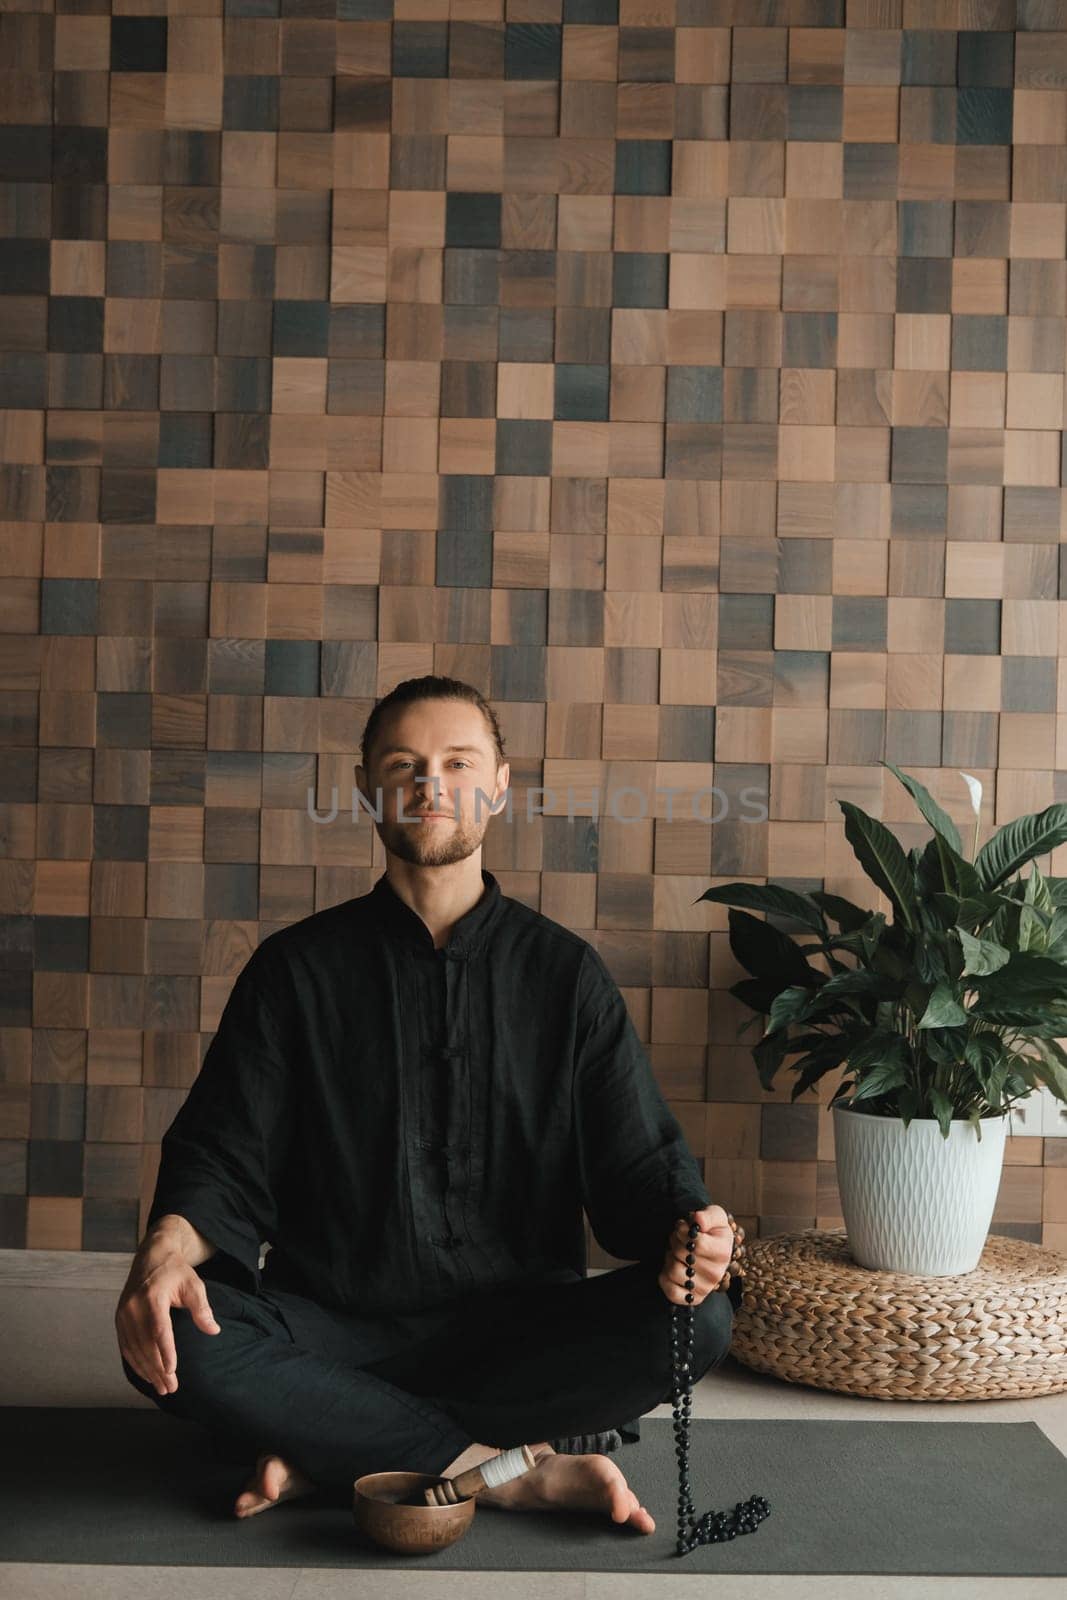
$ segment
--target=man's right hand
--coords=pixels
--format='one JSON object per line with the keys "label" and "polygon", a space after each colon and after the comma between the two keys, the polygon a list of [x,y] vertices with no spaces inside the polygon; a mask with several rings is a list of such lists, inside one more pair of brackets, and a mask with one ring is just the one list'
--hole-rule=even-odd
{"label": "man's right hand", "polygon": [[211,1335],[222,1331],[212,1314],[204,1282],[184,1252],[180,1238],[168,1229],[148,1236],[136,1254],[116,1310],[115,1321],[120,1353],[131,1368],[162,1395],[175,1392],[178,1386],[176,1372],[177,1363],[171,1316],[172,1307],[188,1309],[198,1329]]}

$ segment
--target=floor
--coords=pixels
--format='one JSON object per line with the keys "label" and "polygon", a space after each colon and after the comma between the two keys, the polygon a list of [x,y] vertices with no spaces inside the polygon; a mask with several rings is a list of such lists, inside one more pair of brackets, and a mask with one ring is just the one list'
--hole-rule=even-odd
{"label": "floor", "polygon": [[[124,1382],[112,1322],[129,1259],[100,1253],[0,1251],[0,1325],[4,1330],[4,1358],[0,1366],[0,1405],[152,1405]],[[105,1567],[0,1563],[0,1600],[189,1600],[348,1600],[357,1582],[361,1600],[498,1600],[501,1576],[497,1573],[396,1575],[329,1569]],[[803,1576],[633,1576],[552,1573],[508,1575],[508,1600],[646,1600],[650,1593],[661,1600],[873,1600],[1060,1600],[1063,1579],[996,1579],[819,1575]],[[706,1418],[779,1417],[842,1418],[973,1421],[1034,1421],[1061,1452],[1067,1455],[1067,1393],[1028,1400],[951,1404],[870,1401],[787,1384],[749,1370],[730,1357],[693,1391],[693,1415]],[[649,1415],[670,1417],[670,1407],[664,1404]],[[658,1516],[671,1515],[672,1507],[651,1508]]]}

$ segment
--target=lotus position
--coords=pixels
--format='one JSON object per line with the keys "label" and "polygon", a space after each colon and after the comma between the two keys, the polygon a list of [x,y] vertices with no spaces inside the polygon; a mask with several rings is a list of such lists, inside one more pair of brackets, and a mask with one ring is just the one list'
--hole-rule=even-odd
{"label": "lotus position", "polygon": [[[351,804],[309,793],[306,830],[291,826],[286,843],[310,836],[304,860],[351,861],[360,825],[382,840],[386,868],[369,893],[311,912],[312,867],[262,866],[260,916],[275,924],[238,973],[201,1066],[162,1142],[154,1199],[114,1318],[125,1376],[166,1413],[203,1424],[224,1449],[255,1466],[233,1509],[240,1519],[320,1490],[351,1504],[353,1480],[371,1471],[407,1470],[449,1477],[524,1442],[542,1457],[528,1473],[477,1498],[496,1509],[597,1511],[644,1534],[656,1524],[607,1452],[638,1435],[640,1415],[671,1398],[670,1305],[684,1303],[688,1215],[696,1215],[693,1382],[727,1354],[736,1299],[717,1289],[734,1244],[725,1209],[711,1202],[679,1125],[662,1096],[619,989],[593,945],[560,923],[505,894],[480,859],[487,825],[507,801],[510,772],[496,715],[476,689],[450,677],[408,680],[375,704],[364,731]],[[587,1277],[582,1208],[602,1249],[630,1265]]]}

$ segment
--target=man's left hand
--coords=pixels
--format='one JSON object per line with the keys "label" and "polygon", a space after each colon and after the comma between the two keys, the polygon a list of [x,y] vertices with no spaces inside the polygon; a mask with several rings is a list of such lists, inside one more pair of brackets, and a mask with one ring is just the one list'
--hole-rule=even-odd
{"label": "man's left hand", "polygon": [[[693,1247],[692,1305],[699,1305],[710,1292],[717,1289],[733,1253],[734,1235],[724,1207],[711,1205],[692,1214],[699,1228]],[[671,1233],[658,1282],[668,1300],[675,1304],[686,1305],[686,1256],[688,1248],[689,1218],[685,1217],[677,1222]]]}

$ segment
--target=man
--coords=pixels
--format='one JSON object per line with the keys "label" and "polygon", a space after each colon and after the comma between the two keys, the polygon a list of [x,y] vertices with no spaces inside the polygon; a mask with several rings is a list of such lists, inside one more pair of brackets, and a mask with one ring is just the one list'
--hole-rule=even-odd
{"label": "man", "polygon": [[[488,820],[505,800],[510,774],[494,712],[474,688],[451,678],[408,679],[372,709],[356,781],[385,849],[386,870],[371,892],[305,918],[265,938],[238,976],[197,1079],[164,1138],[153,1206],[115,1316],[125,1376],[166,1412],[197,1421],[258,1460],[234,1511],[242,1517],[318,1488],[350,1498],[352,1480],[367,1471],[407,1469],[450,1476],[531,1438],[541,1459],[525,1476],[479,1496],[486,1506],[597,1508],[647,1534],[656,1526],[609,1455],[582,1443],[670,1398],[670,1304],[684,1304],[686,1213],[697,1213],[694,1379],[723,1359],[729,1345],[735,1299],[715,1292],[733,1248],[725,1210],[711,1204],[679,1126],[660,1094],[617,987],[588,941],[503,894],[480,860]],[[581,1207],[605,1250],[634,1264],[587,1279]]]}

